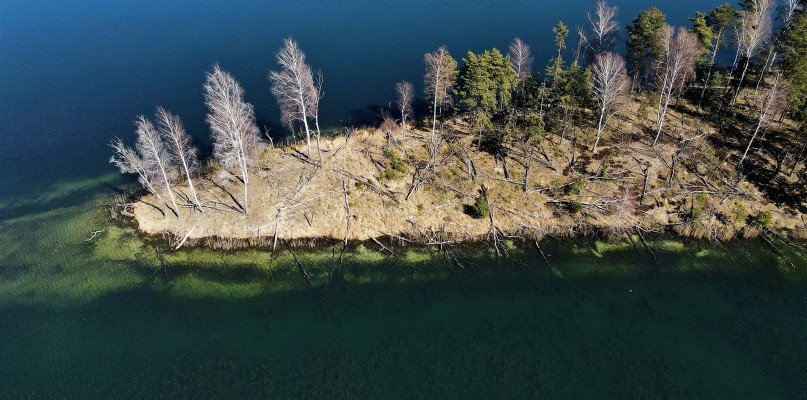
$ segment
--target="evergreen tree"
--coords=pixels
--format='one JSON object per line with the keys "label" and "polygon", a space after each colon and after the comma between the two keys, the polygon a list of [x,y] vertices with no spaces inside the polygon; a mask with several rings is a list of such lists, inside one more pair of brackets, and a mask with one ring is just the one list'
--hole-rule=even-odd
{"label": "evergreen tree", "polygon": [[557,84],[563,69],[564,62],[562,56],[563,52],[566,48],[566,44],[565,40],[568,35],[568,29],[560,20],[558,26],[553,29],[557,51],[556,57],[552,58],[546,67],[545,78],[541,85],[541,96],[540,111],[543,115],[544,103],[545,99],[554,97],[557,98],[557,95],[546,88],[554,88]]}
{"label": "evergreen tree", "polygon": [[711,50],[714,46],[715,39],[716,35],[708,22],[708,16],[700,11],[696,11],[696,16],[688,18],[694,26],[689,30],[697,35],[699,43],[699,54],[696,60],[696,76],[703,78],[703,90],[701,93],[703,96],[706,86],[706,81],[710,76],[714,61],[710,56]]}
{"label": "evergreen tree", "polygon": [[755,0],[738,0],[738,4],[741,10],[745,11],[752,12],[755,10]]}
{"label": "evergreen tree", "polygon": [[455,86],[459,108],[466,110],[475,110],[479,109],[484,110],[495,108],[495,94],[491,89],[491,79],[483,63],[482,55],[478,56],[469,50],[463,59],[463,65],[460,69]]}
{"label": "evergreen tree", "polygon": [[541,100],[542,83],[540,81],[540,73],[536,73],[528,76],[524,81],[523,88],[518,99],[519,106],[530,109],[536,109],[539,107]]}
{"label": "evergreen tree", "polygon": [[545,119],[548,131],[559,132],[563,139],[569,125],[581,122],[583,115],[583,110],[591,105],[591,95],[590,86],[592,79],[590,68],[582,68],[577,62],[573,62],[568,68],[560,70],[549,99],[550,106]]}
{"label": "evergreen tree", "polygon": [[629,37],[626,43],[627,55],[627,60],[629,64],[629,70],[632,74],[634,78],[634,85],[640,76],[647,80],[653,63],[661,58],[663,54],[662,37],[664,25],[666,20],[664,14],[654,6],[641,12],[638,17],[634,18],[631,25],[625,26]]}
{"label": "evergreen tree", "polygon": [[470,111],[473,129],[480,134],[480,147],[482,131],[490,131],[492,127],[492,115],[497,112],[501,112],[507,109],[516,83],[516,74],[512,67],[509,56],[504,56],[495,48],[478,55],[469,51],[463,59],[463,65],[460,69],[455,86],[458,101],[461,108]]}
{"label": "evergreen tree", "polygon": [[736,10],[730,3],[726,2],[710,11],[706,19],[707,23],[714,33],[714,44],[711,57],[713,61],[719,49],[725,47],[728,42],[729,35],[736,27],[738,20],[738,15]]}
{"label": "evergreen tree", "polygon": [[[563,64],[562,54],[566,47],[566,39],[568,35],[568,28],[559,20],[558,26],[552,29],[555,34],[555,40],[557,51],[557,55],[551,62],[552,66],[552,70],[551,75],[553,78],[557,76]],[[550,75],[548,70],[547,75]]]}
{"label": "evergreen tree", "polygon": [[[692,32],[696,34],[700,43],[700,49],[701,55],[708,55],[713,45],[716,36],[712,28],[708,23],[707,19],[707,15],[699,11],[696,11],[696,16],[689,18],[693,25]],[[701,62],[708,61],[706,60],[698,60]]]}
{"label": "evergreen tree", "polygon": [[460,106],[469,110],[477,109],[489,113],[503,111],[508,106],[515,83],[516,75],[510,62],[509,56],[503,56],[500,51],[494,48],[479,55],[469,51],[463,59],[463,64],[457,77],[456,90]]}
{"label": "evergreen tree", "polygon": [[[705,20],[707,27],[711,29],[712,35],[710,54],[708,61],[701,58],[700,66],[707,69],[698,105],[702,103],[707,94],[707,90],[711,90],[710,82],[714,69],[717,52],[722,48],[726,47],[732,32],[736,27],[738,20],[738,15],[736,9],[729,3],[727,2],[711,10]],[[703,29],[695,26],[696,33],[699,33],[699,38],[703,38],[703,32],[697,32]],[[718,97],[710,94],[709,100],[717,100]],[[693,21],[693,26],[701,23]]]}
{"label": "evergreen tree", "polygon": [[794,117],[803,122],[807,121],[807,13],[800,13],[796,18],[789,29],[784,42],[784,58],[782,68],[785,76],[791,83],[791,92],[790,103]]}

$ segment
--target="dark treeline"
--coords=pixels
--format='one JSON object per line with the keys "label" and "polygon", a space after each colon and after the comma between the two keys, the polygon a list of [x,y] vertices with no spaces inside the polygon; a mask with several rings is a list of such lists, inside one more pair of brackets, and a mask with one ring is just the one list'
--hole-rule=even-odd
{"label": "dark treeline", "polygon": [[[664,12],[652,6],[622,25],[617,8],[599,0],[588,15],[588,24],[570,36],[570,29],[560,21],[554,29],[556,55],[540,70],[534,67],[529,45],[516,37],[505,53],[494,48],[478,54],[468,51],[458,63],[445,46],[424,55],[424,85],[430,116],[413,122],[413,102],[417,96],[410,81],[397,83],[397,109],[384,112],[382,127],[392,147],[398,131],[403,139],[419,127],[428,131],[423,141],[430,157],[415,168],[410,195],[436,166],[443,144],[452,140],[443,126],[458,121],[465,123],[477,149],[491,154],[502,164],[506,180],[511,180],[509,162],[516,160],[523,165],[523,191],[528,192],[532,163],[543,158],[550,167],[556,159],[563,159],[564,174],[588,174],[584,160],[605,159],[619,152],[628,158],[633,150],[656,155],[672,182],[678,163],[688,156],[693,164],[701,162],[688,152],[694,139],[706,139],[712,147],[707,160],[712,172],[697,174],[708,188],[711,180],[735,183],[749,179],[773,196],[799,205],[807,190],[805,151],[807,147],[807,14],[804,0],[742,0],[736,5],[726,3],[711,10],[695,11],[690,26],[673,27],[666,23]],[[215,66],[203,88],[214,145],[213,159],[240,181],[244,193],[228,202],[208,188],[194,189],[200,165],[178,118],[158,108],[156,125],[143,115],[137,120],[137,149],[128,149],[118,138],[112,143],[116,154],[111,160],[124,172],[137,174],[142,185],[177,216],[180,205],[199,211],[228,209],[247,213],[250,175],[261,173],[261,153],[273,143],[257,129],[253,107],[243,101],[243,88],[227,73]],[[284,124],[305,139],[305,155],[312,165],[323,165],[318,114],[323,76],[311,68],[294,40],[288,38],[276,56],[279,68],[268,75]],[[720,51],[733,53],[731,64],[718,64]],[[615,54],[618,41],[625,40],[626,54]],[[171,186],[188,184],[188,193],[171,191]],[[670,155],[662,154],[658,145],[666,146]]]}

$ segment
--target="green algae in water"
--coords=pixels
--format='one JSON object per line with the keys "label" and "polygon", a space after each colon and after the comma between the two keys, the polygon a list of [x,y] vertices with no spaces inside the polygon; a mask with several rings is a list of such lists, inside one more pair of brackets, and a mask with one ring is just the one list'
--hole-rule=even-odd
{"label": "green algae in water", "polygon": [[[110,199],[100,196],[64,209],[52,209],[0,221],[2,275],[0,282],[0,397],[15,398],[530,398],[805,398],[807,375],[801,367],[807,359],[807,324],[802,316],[807,299],[804,276],[805,260],[800,250],[782,246],[782,251],[800,267],[795,271],[762,243],[750,241],[718,244],[648,237],[657,261],[637,241],[546,240],[540,244],[552,267],[529,244],[507,243],[508,259],[482,244],[451,248],[462,268],[435,249],[397,247],[394,256],[383,254],[370,244],[349,247],[337,269],[339,246],[294,250],[312,278],[310,287],[287,251],[252,249],[224,252],[194,247],[166,255],[164,268],[156,256],[151,241],[140,238],[132,228],[110,222],[102,205]],[[83,242],[92,229],[107,229],[90,243]]]}

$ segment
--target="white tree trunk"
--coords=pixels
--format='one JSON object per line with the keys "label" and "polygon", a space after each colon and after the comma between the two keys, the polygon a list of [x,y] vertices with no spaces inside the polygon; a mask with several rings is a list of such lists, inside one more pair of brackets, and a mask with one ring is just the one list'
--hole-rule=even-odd
{"label": "white tree trunk", "polygon": [[592,148],[592,153],[595,153],[599,140],[600,142],[601,134],[604,128],[604,124],[603,123],[606,111],[605,106],[604,104],[601,109],[601,110],[596,137],[595,142]]}
{"label": "white tree trunk", "polygon": [[307,111],[305,105],[305,99],[304,101],[302,90],[300,90],[299,98],[300,100],[300,111],[303,117],[301,118],[304,125],[305,130],[306,134],[307,149],[308,157],[311,158],[311,150],[310,133],[309,126],[307,120]]}
{"label": "white tree trunk", "polygon": [[752,136],[746,149],[738,164],[738,165],[742,165],[742,164],[748,153],[753,142],[759,131],[762,124],[763,120],[762,116],[761,116],[754,133]]}
{"label": "white tree trunk", "polygon": [[323,162],[320,144],[320,129],[318,121],[318,110],[315,116],[316,138],[319,161],[319,165],[322,166]]}
{"label": "white tree trunk", "polygon": [[750,59],[748,59],[746,63],[738,83],[738,87],[734,95],[730,106],[730,110],[732,110],[735,104],[737,98],[741,89],[742,84],[744,80],[744,78],[747,72],[748,67],[750,63]]}
{"label": "white tree trunk", "polygon": [[670,96],[668,95],[667,94],[666,98],[662,111],[659,118],[657,134],[651,146],[655,146],[659,139],[662,131],[664,121],[670,100]]}
{"label": "white tree trunk", "polygon": [[187,163],[184,157],[182,159],[183,167],[190,190],[194,200],[196,206],[202,214],[206,214],[203,209],[198,198],[192,181]]}

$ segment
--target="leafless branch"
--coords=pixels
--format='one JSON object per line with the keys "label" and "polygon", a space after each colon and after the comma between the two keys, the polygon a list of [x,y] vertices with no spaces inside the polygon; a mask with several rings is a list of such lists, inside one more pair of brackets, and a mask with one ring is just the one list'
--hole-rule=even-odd
{"label": "leafless branch", "polygon": [[192,146],[190,137],[185,131],[180,120],[177,116],[171,114],[161,107],[158,107],[156,115],[157,127],[160,134],[167,143],[174,163],[178,163],[181,165],[193,198],[194,205],[204,214],[191,178],[198,170],[198,160],[196,156],[196,148]]}
{"label": "leafless branch", "polygon": [[592,87],[592,91],[599,108],[599,120],[597,130],[596,139],[592,148],[592,152],[595,152],[603,131],[609,119],[612,115],[620,110],[620,106],[624,106],[630,83],[625,73],[625,60],[620,56],[610,52],[606,52],[598,54],[592,67],[593,76]]}
{"label": "leafless branch", "polygon": [[243,90],[230,74],[221,70],[216,64],[213,71],[208,73],[205,85],[205,102],[209,110],[207,117],[213,136],[214,143],[213,154],[217,161],[224,167],[234,167],[239,169],[244,191],[244,214],[248,213],[248,195],[249,169],[257,166],[257,159],[256,154],[263,143],[259,136],[259,130],[256,124],[253,106],[245,102]]}
{"label": "leafless branch", "polygon": [[[301,122],[305,128],[308,157],[311,158],[311,132],[307,118],[315,118],[318,126],[318,105],[321,94],[321,74],[316,84],[311,68],[305,61],[305,55],[298,46],[297,42],[290,38],[284,39],[284,45],[276,55],[277,62],[281,67],[281,71],[271,71],[268,78],[272,83],[271,91],[276,98],[280,107],[281,119],[292,130],[295,121]],[[317,127],[317,140],[319,140],[319,131]]]}
{"label": "leafless branch", "polygon": [[414,91],[413,86],[410,82],[404,81],[396,83],[396,90],[398,97],[396,104],[401,113],[401,120],[402,136],[405,140],[406,134],[406,121],[412,118],[413,110],[412,104],[414,99]]}

